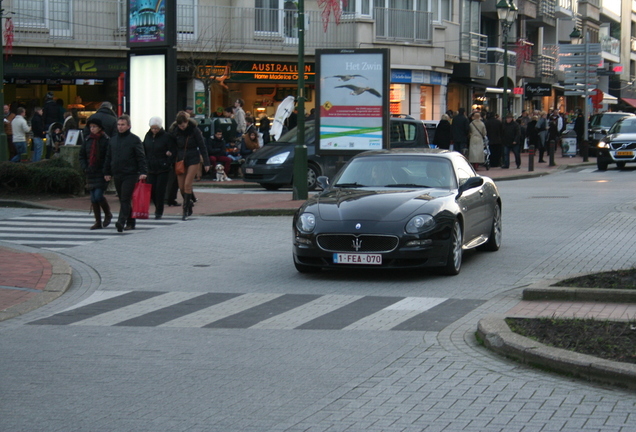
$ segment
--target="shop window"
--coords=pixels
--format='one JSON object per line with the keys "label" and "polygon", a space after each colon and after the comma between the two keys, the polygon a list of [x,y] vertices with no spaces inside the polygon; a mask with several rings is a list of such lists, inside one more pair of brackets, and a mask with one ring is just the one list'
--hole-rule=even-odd
{"label": "shop window", "polygon": [[392,115],[405,114],[409,114],[408,95],[408,88],[406,84],[391,84],[390,89],[390,112]]}
{"label": "shop window", "polygon": [[434,119],[433,114],[433,86],[420,85],[420,120],[430,120]]}

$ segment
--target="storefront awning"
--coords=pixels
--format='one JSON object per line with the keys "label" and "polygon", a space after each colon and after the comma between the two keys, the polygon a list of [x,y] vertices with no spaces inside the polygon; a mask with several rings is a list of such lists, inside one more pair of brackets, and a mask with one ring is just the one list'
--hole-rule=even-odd
{"label": "storefront awning", "polygon": [[621,98],[621,100],[630,105],[636,108],[636,99],[628,98]]}
{"label": "storefront awning", "polygon": [[615,97],[606,93],[605,93],[603,97],[602,103],[605,104],[617,104],[618,102],[618,98]]}

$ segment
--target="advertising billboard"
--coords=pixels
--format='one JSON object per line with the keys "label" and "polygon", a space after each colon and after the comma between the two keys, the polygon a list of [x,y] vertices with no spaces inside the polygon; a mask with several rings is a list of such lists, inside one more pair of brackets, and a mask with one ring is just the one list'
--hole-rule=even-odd
{"label": "advertising billboard", "polygon": [[176,0],[128,0],[128,5],[127,12],[128,16],[127,39],[127,46],[132,48],[137,47],[170,47],[175,44],[176,24],[175,20],[176,12]]}
{"label": "advertising billboard", "polygon": [[348,155],[368,150],[377,150],[389,147],[388,125],[389,121],[389,96],[390,74],[389,49],[352,49],[350,50],[316,50],[316,88],[317,102],[316,153],[321,154]]}

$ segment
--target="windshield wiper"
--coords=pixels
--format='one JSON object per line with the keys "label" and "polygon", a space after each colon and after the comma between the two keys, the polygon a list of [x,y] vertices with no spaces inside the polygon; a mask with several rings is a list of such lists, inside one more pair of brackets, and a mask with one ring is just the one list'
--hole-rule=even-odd
{"label": "windshield wiper", "polygon": [[339,183],[334,185],[334,187],[348,188],[365,187],[365,186],[356,182],[352,182],[354,183]]}
{"label": "windshield wiper", "polygon": [[430,188],[431,186],[424,185],[411,183],[404,183],[400,184],[392,184],[384,186],[386,187],[407,187],[426,188]]}

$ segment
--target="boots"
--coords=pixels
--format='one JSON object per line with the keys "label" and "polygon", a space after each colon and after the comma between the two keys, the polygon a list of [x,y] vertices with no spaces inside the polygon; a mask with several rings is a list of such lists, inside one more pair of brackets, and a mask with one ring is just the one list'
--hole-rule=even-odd
{"label": "boots", "polygon": [[192,200],[192,195],[187,193],[183,195],[184,199],[183,208],[182,220],[184,221],[187,220],[187,217],[192,215],[192,209],[193,205]]}
{"label": "boots", "polygon": [[102,225],[104,228],[108,227],[111,222],[113,216],[111,212],[110,207],[105,197],[99,203],[104,213],[104,219]]}
{"label": "boots", "polygon": [[99,203],[92,203],[92,208],[96,222],[93,226],[91,226],[90,230],[100,229],[102,228],[101,215],[101,211]]}

